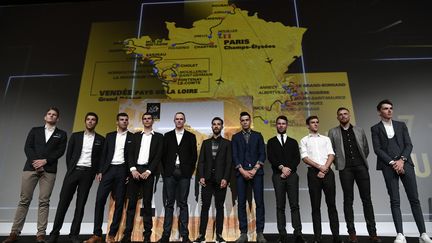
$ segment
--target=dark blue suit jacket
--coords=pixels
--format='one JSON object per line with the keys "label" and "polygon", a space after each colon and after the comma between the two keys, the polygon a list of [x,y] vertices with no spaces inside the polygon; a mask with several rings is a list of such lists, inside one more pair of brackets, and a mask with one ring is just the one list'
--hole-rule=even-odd
{"label": "dark blue suit jacket", "polygon": [[[377,161],[376,170],[382,170],[383,166],[390,166],[388,163],[394,159],[388,155],[388,137],[384,126],[382,122],[380,122],[375,125],[371,127],[372,138],[373,146],[374,151],[377,156]],[[393,130],[394,128],[395,136],[396,140],[402,152],[399,156],[403,156],[408,159],[406,161],[414,166],[410,155],[413,148],[406,124],[402,122],[392,120]]]}
{"label": "dark blue suit jacket", "polygon": [[[244,168],[251,168],[255,166],[258,161],[264,163],[266,157],[265,150],[265,146],[263,137],[261,133],[251,130],[249,141],[247,144],[241,131],[232,136],[232,146],[233,162],[235,167],[238,168],[240,164]],[[251,153],[251,161],[246,161],[246,152],[249,150]],[[264,174],[263,167],[262,165],[256,174],[260,175]],[[237,176],[240,174],[237,170]]]}

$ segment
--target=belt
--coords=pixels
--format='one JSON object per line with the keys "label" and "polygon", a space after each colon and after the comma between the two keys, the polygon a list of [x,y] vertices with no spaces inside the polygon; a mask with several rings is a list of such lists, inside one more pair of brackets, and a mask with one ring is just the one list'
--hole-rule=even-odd
{"label": "belt", "polygon": [[118,167],[122,166],[126,166],[126,163],[121,163],[123,164],[110,164],[110,166]]}
{"label": "belt", "polygon": [[180,164],[175,164],[175,168],[178,169],[180,168]]}
{"label": "belt", "polygon": [[92,169],[91,167],[81,166],[75,166],[75,170],[86,171],[88,171]]}

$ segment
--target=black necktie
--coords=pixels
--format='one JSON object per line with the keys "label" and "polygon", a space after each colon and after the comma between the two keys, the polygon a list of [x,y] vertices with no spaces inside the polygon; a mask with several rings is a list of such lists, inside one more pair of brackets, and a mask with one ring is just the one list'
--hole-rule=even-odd
{"label": "black necktie", "polygon": [[285,143],[283,134],[280,134],[282,143],[282,145],[283,147]]}

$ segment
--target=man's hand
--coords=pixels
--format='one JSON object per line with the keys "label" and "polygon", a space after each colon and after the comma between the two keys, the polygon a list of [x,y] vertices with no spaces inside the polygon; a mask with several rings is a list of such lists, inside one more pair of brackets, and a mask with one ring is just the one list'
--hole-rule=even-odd
{"label": "man's hand", "polygon": [[149,177],[151,173],[147,171],[143,172],[140,176],[141,178],[145,180]]}
{"label": "man's hand", "polygon": [[224,179],[221,180],[220,188],[222,188],[222,189],[227,187],[227,181]]}
{"label": "man's hand", "polygon": [[318,169],[321,170],[319,171],[325,174],[328,172],[329,168],[328,166],[324,165],[320,165]]}
{"label": "man's hand", "polygon": [[322,179],[323,178],[325,177],[325,173],[324,173],[320,171],[319,173],[318,171],[317,177]]}
{"label": "man's hand", "polygon": [[97,173],[95,177],[95,180],[99,182],[101,181],[102,177],[102,173]]}
{"label": "man's hand", "polygon": [[239,171],[242,176],[247,180],[252,179],[253,177],[251,173],[249,172],[251,171],[247,171],[242,168],[239,168]]}
{"label": "man's hand", "polygon": [[37,170],[47,164],[47,160],[45,159],[36,159],[38,160],[33,160],[32,166]]}
{"label": "man's hand", "polygon": [[403,171],[404,163],[405,162],[401,159],[400,159],[396,161],[395,162],[392,166],[393,168],[396,172]]}
{"label": "man's hand", "polygon": [[282,170],[282,175],[284,175],[284,177],[280,176],[283,178],[287,178],[291,173],[291,169],[288,167],[283,167]]}
{"label": "man's hand", "polygon": [[140,179],[140,173],[136,170],[134,170],[131,172],[133,179],[138,180]]}
{"label": "man's hand", "polygon": [[199,183],[201,186],[205,187],[206,185],[205,178],[200,178]]}

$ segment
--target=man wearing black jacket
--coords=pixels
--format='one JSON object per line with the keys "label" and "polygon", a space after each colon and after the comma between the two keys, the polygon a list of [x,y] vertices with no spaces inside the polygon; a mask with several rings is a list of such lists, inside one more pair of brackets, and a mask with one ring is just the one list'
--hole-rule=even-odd
{"label": "man wearing black jacket", "polygon": [[145,113],[142,117],[142,122],[144,126],[143,131],[134,134],[135,145],[133,161],[129,166],[132,178],[129,179],[127,191],[127,198],[129,199],[126,220],[126,226],[122,240],[122,242],[131,242],[131,237],[134,224],[136,206],[138,198],[142,198],[144,211],[143,217],[144,229],[143,236],[145,243],[149,243],[152,231],[152,205],[154,177],[158,173],[157,169],[160,164],[162,156],[163,135],[154,131],[152,127],[154,121],[151,113]]}
{"label": "man wearing black jacket", "polygon": [[302,235],[302,229],[299,206],[299,177],[296,172],[300,159],[299,147],[297,141],[287,136],[286,132],[288,120],[286,116],[279,116],[276,120],[277,135],[268,140],[267,149],[268,159],[272,166],[273,172],[272,179],[276,197],[276,202],[277,224],[279,235],[279,242],[283,243],[287,243],[286,218],[285,214],[286,196],[287,194],[291,211],[291,218],[292,226],[294,229],[295,242],[300,243],[306,242]]}
{"label": "man wearing black jacket", "polygon": [[102,243],[102,227],[106,200],[111,192],[115,202],[115,207],[110,230],[107,235],[106,240],[107,243],[114,243],[116,235],[120,225],[126,189],[126,181],[128,174],[129,165],[133,156],[133,150],[134,144],[133,133],[129,132],[127,129],[129,122],[127,113],[119,113],[117,116],[117,130],[107,134],[101,158],[100,166],[95,179],[100,182],[97,193],[96,199],[93,236],[86,241],[83,242],[88,243]]}
{"label": "man wearing black jacket", "polygon": [[198,171],[202,188],[201,193],[202,204],[199,231],[199,236],[194,242],[205,243],[205,236],[208,220],[208,214],[211,203],[212,196],[214,195],[216,208],[216,243],[224,243],[225,241],[222,236],[224,216],[224,203],[226,195],[227,186],[229,181],[232,168],[232,153],[231,142],[220,135],[223,128],[223,119],[216,117],[211,121],[213,134],[211,138],[204,140],[201,147],[198,163]]}
{"label": "man wearing black jacket", "polygon": [[57,208],[53,228],[50,234],[51,236],[48,242],[51,243],[57,242],[64,220],[68,208],[76,191],[77,191],[76,207],[69,235],[72,242],[77,243],[82,242],[78,239],[81,223],[83,218],[85,205],[99,164],[104,141],[104,137],[96,133],[95,129],[98,122],[98,115],[92,112],[88,112],[85,117],[85,130],[78,132],[72,134],[69,140],[66,156],[67,171],[65,177],[60,194],[60,199]]}
{"label": "man wearing black jacket", "polygon": [[163,154],[162,161],[164,189],[166,200],[164,203],[165,213],[162,238],[159,241],[163,243],[169,242],[173,219],[174,204],[175,200],[180,209],[180,213],[179,217],[180,227],[179,231],[182,238],[182,243],[190,243],[188,225],[188,221],[189,217],[188,212],[188,206],[187,202],[190,186],[190,181],[196,166],[197,157],[196,136],[192,133],[185,130],[184,125],[186,120],[184,112],[177,112],[174,117],[175,129],[166,133],[164,136],[163,145]]}
{"label": "man wearing black jacket", "polygon": [[2,242],[9,243],[17,241],[18,237],[23,227],[33,195],[35,187],[39,182],[39,199],[38,216],[36,242],[44,242],[48,220],[50,197],[55,183],[58,160],[65,152],[67,141],[67,136],[66,132],[57,128],[56,125],[59,119],[59,111],[55,106],[48,109],[44,118],[45,122],[45,126],[39,127],[33,127],[30,131],[27,137],[24,149],[27,158],[22,175],[22,181],[20,199],[16,212],[14,220],[9,237]]}

